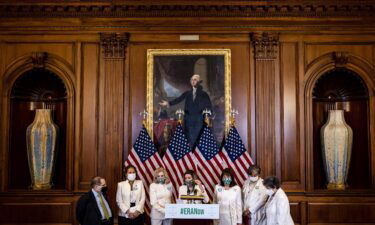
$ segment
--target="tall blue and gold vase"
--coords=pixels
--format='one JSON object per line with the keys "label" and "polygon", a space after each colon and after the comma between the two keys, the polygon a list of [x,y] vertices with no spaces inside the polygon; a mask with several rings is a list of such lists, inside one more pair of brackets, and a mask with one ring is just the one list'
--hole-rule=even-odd
{"label": "tall blue and gold vase", "polygon": [[33,123],[28,126],[26,134],[28,160],[30,173],[32,182],[31,186],[33,190],[44,190],[52,188],[52,177],[55,160],[57,143],[58,129],[57,125],[52,121],[51,113],[51,109],[36,109],[35,117]]}

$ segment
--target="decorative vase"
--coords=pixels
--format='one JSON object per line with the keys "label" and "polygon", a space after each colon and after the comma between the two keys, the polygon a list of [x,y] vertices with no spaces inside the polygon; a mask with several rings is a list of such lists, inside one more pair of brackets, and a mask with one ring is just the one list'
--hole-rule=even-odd
{"label": "decorative vase", "polygon": [[51,116],[51,109],[37,109],[33,123],[28,126],[26,134],[28,161],[32,184],[31,185],[32,189],[37,190],[44,190],[52,188],[52,174],[54,166],[57,142],[58,128],[53,122]]}
{"label": "decorative vase", "polygon": [[327,123],[321,128],[321,140],[323,155],[324,164],[327,177],[327,189],[332,190],[345,190],[348,171],[350,162],[352,146],[353,135],[352,130],[346,123],[344,117],[344,110],[329,110],[329,114]]}

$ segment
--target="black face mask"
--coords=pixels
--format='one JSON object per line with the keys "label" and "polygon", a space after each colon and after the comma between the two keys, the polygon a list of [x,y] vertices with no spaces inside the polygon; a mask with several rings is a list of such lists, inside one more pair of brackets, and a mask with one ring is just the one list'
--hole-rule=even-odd
{"label": "black face mask", "polygon": [[103,187],[101,191],[103,194],[106,194],[108,189],[107,187]]}

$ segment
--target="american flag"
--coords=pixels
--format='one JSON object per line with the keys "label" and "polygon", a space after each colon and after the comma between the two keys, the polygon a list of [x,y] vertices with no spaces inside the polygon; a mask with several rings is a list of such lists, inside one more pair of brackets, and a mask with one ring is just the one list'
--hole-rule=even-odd
{"label": "american flag", "polygon": [[146,203],[145,205],[146,213],[149,213],[151,208],[149,194],[149,186],[153,181],[153,175],[155,170],[160,167],[164,167],[163,162],[154,145],[145,127],[143,126],[138,137],[137,138],[135,143],[128,156],[128,158],[125,163],[125,166],[131,165],[136,167],[138,173],[138,177],[142,180],[145,188],[146,194]]}
{"label": "american flag", "polygon": [[214,193],[214,189],[215,185],[219,183],[221,173],[225,166],[221,157],[219,153],[220,150],[214,137],[210,129],[205,125],[197,146],[194,152],[195,157],[197,162],[197,174],[200,180],[206,185],[205,187],[210,198],[213,199]]}
{"label": "american flag", "polygon": [[166,152],[163,158],[164,165],[165,165],[170,179],[174,188],[173,193],[174,196],[177,200],[177,193],[178,187],[182,185],[184,180],[183,175],[187,169],[195,169],[194,157],[191,151],[189,144],[185,135],[181,124],[178,124],[171,140],[169,144]]}
{"label": "american flag", "polygon": [[225,161],[226,165],[234,171],[234,175],[237,183],[242,187],[247,176],[247,170],[250,165],[253,165],[253,161],[251,158],[244,145],[236,128],[232,126],[229,131],[229,133],[225,141],[225,145],[224,145],[222,153],[224,161]]}

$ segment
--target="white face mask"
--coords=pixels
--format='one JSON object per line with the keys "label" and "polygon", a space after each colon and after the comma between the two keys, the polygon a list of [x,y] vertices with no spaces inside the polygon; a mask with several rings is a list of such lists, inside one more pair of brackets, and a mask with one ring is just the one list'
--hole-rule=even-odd
{"label": "white face mask", "polygon": [[267,189],[266,192],[270,197],[274,194],[274,191],[271,189]]}
{"label": "white face mask", "polygon": [[254,176],[250,176],[249,178],[251,182],[255,182],[260,178],[258,176],[252,177]]}
{"label": "white face mask", "polygon": [[136,177],[136,174],[134,173],[130,174],[127,174],[127,179],[130,181],[134,181]]}

